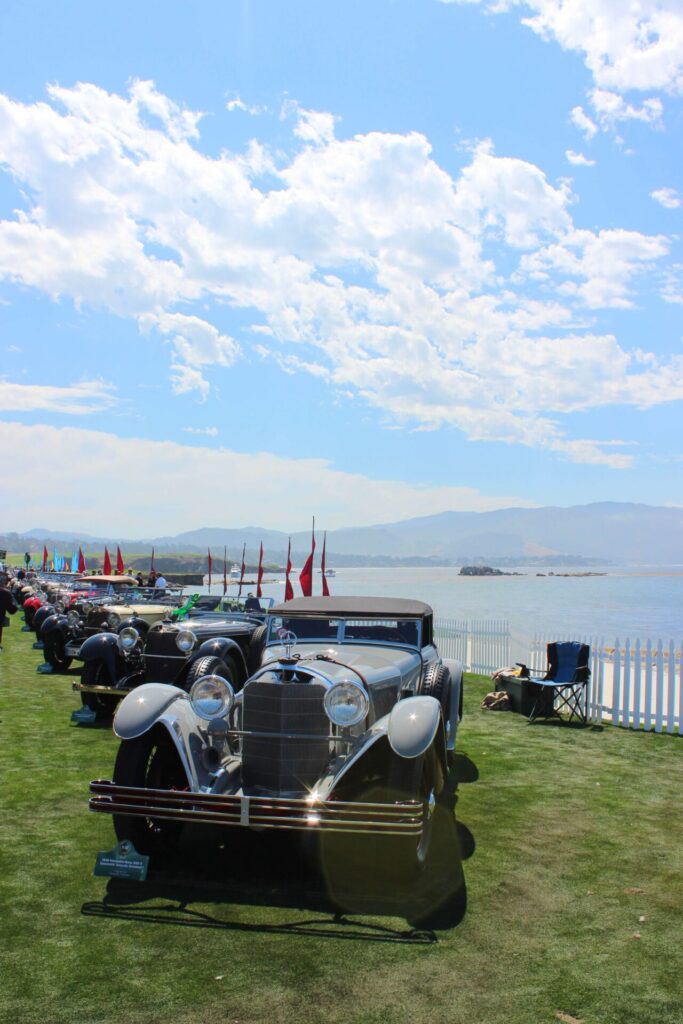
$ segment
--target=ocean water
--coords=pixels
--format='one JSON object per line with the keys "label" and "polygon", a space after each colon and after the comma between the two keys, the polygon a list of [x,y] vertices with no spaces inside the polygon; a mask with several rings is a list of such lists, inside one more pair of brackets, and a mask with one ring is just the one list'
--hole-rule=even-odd
{"label": "ocean water", "polygon": [[[458,568],[344,568],[328,581],[330,593],[340,595],[370,595],[412,598],[424,601],[432,606],[437,617],[473,620],[502,619],[509,623],[514,657],[519,658],[528,653],[529,644],[535,633],[577,637],[596,636],[611,644],[616,639],[636,638],[680,642],[683,638],[683,566],[663,567],[607,567],[603,576],[548,576],[549,572],[580,572],[580,569],[566,569],[555,567],[511,568],[522,575],[497,577],[460,577]],[[284,579],[264,586],[264,594],[280,601],[284,595]],[[316,572],[315,592],[320,593],[321,576]]]}

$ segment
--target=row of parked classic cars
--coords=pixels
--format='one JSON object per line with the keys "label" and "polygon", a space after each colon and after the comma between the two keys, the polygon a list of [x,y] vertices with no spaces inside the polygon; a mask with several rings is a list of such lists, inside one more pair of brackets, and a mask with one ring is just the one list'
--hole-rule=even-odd
{"label": "row of parked classic cars", "polygon": [[[137,851],[158,858],[179,842],[184,825],[211,824],[261,831],[288,830],[314,840],[335,898],[345,904],[344,878],[330,878],[330,869],[355,865],[365,887],[392,885],[409,918],[423,923],[446,902],[464,898],[452,810],[442,811],[462,708],[462,670],[458,663],[441,660],[433,639],[433,610],[423,602],[398,599],[349,597],[298,598],[276,606],[269,598],[260,609],[234,600],[195,595],[185,600],[180,592],[146,593],[127,577],[89,577],[69,581],[50,577],[14,586],[27,622],[52,671],[65,671],[75,658],[82,662],[80,680],[73,684],[93,717],[113,717],[113,731],[120,741],[111,778],[91,782],[90,810],[111,815],[117,839],[132,841]],[[444,845],[452,851],[452,885],[434,887],[433,871],[444,858]]]}

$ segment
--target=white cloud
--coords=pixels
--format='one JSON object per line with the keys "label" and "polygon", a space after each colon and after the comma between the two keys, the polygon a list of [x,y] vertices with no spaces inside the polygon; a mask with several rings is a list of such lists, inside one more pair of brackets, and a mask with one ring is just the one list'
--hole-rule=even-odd
{"label": "white cloud", "polygon": [[683,305],[683,264],[673,264],[665,275],[661,294],[664,301],[672,304]]}
{"label": "white cloud", "polygon": [[[531,13],[521,21],[545,40],[554,40],[564,49],[582,53],[587,67],[591,72],[598,86],[619,91],[660,89],[671,92],[683,92],[683,11],[679,0],[546,0],[482,0],[489,12],[498,13],[515,9]],[[479,0],[444,0],[450,3],[471,3]]]}
{"label": "white cloud", "polygon": [[626,102],[622,96],[615,92],[598,88],[591,90],[590,99],[600,125],[605,130],[614,130],[618,122],[629,120],[635,120],[661,127],[663,110],[663,104],[659,98],[648,98],[639,106]]}
{"label": "white cloud", "polygon": [[583,153],[578,153],[572,150],[566,150],[565,155],[568,161],[575,166],[594,166],[596,161],[586,157]]}
{"label": "white cloud", "polygon": [[571,110],[570,119],[574,126],[585,135],[588,140],[592,139],[598,132],[598,127],[595,123],[585,112],[581,106],[576,106]]}
{"label": "white cloud", "polygon": [[264,113],[264,108],[260,106],[247,104],[241,97],[235,96],[226,102],[226,108],[229,112],[240,111],[255,116]]}
{"label": "white cloud", "polygon": [[205,401],[210,391],[210,383],[205,379],[200,371],[193,367],[185,364],[173,363],[171,366],[171,373],[170,378],[173,392],[178,395],[191,393],[197,391],[202,401]]}
{"label": "white cloud", "polygon": [[294,116],[295,120],[294,134],[304,142],[314,146],[329,145],[334,139],[335,118],[331,113],[312,110],[302,108],[296,101],[288,100],[282,105],[281,118],[285,118]]}
{"label": "white cloud", "polygon": [[146,314],[139,318],[140,329],[145,333],[153,326],[163,335],[172,336],[171,341],[177,356],[183,362],[173,364],[174,375],[171,377],[176,394],[198,389],[204,399],[209,394],[210,384],[203,377],[198,367],[212,365],[228,367],[234,363],[239,353],[239,346],[230,336],[222,335],[215,326],[198,317],[175,313],[161,313],[156,315]]}
{"label": "white cloud", "polygon": [[591,308],[627,308],[633,304],[629,291],[629,285],[634,276],[642,271],[647,263],[657,260],[668,252],[668,242],[663,236],[647,236],[638,232],[615,229],[595,233],[584,230],[576,230],[568,234],[562,241],[543,248],[523,258],[521,266],[523,271],[534,277],[543,279],[552,272],[561,274],[567,279],[558,288],[563,294],[577,297]]}
{"label": "white cloud", "polygon": [[674,209],[679,208],[682,204],[681,197],[675,189],[667,187],[663,187],[655,190],[650,193],[651,197],[662,206],[668,209]]}
{"label": "white cloud", "polygon": [[[26,470],[22,488],[12,487],[3,508],[3,520],[11,528],[21,529],[45,517],[46,495],[60,495],[50,511],[51,527],[132,536],[156,535],[191,529],[215,520],[238,527],[248,522],[271,529],[304,529],[314,507],[319,522],[330,529],[349,525],[362,526],[395,519],[397,508],[405,518],[451,509],[481,511],[513,505],[526,506],[533,504],[510,495],[483,495],[471,487],[431,486],[392,480],[375,480],[362,475],[338,471],[324,459],[289,459],[262,452],[239,453],[231,450],[133,438],[122,439],[111,434],[71,428],[57,429],[46,425],[28,426],[0,421],[0,479],[14,479],[18,461]],[[78,466],[78,472],[70,475],[68,488],[64,487],[64,466]],[[121,480],[134,501],[121,502]]]}
{"label": "white cloud", "polygon": [[[478,144],[454,177],[437,164],[424,135],[374,132],[342,140],[334,136],[334,117],[289,105],[294,124],[293,154],[274,157],[256,143],[240,155],[207,156],[193,145],[200,115],[181,110],[147,83],[136,83],[127,99],[88,85],[51,90],[52,104],[18,104],[0,95],[0,161],[26,189],[25,209],[0,224],[0,275],[50,294],[134,319],[143,333],[168,339],[172,391],[207,398],[214,368],[229,368],[240,355],[239,343],[212,323],[228,306],[243,310],[241,344],[269,354],[291,373],[313,373],[344,394],[355,394],[396,421],[418,427],[453,426],[472,438],[493,439],[548,449],[568,458],[602,458],[606,465],[619,465],[618,452],[570,437],[553,416],[577,408],[577,396],[554,384],[558,371],[581,382],[581,408],[597,408],[609,401],[630,403],[645,372],[614,339],[601,343],[599,331],[564,337],[587,308],[629,307],[640,275],[667,252],[666,240],[616,228],[597,233],[577,230],[571,216],[572,197],[567,182],[552,183],[540,167],[511,156],[497,156],[490,142]],[[646,372],[661,383],[660,402],[676,393],[678,365],[655,359]],[[265,166],[278,177],[277,187],[259,187],[255,181]]]}
{"label": "white cloud", "polygon": [[47,411],[73,415],[81,415],[97,413],[112,407],[117,402],[112,385],[102,380],[82,381],[72,385],[63,387],[50,385],[18,384],[0,378],[0,409],[3,413],[10,412],[22,412]]}
{"label": "white cloud", "polygon": [[184,427],[183,431],[192,435],[213,437],[218,436],[219,431],[217,427],[208,427],[202,428],[188,427]]}

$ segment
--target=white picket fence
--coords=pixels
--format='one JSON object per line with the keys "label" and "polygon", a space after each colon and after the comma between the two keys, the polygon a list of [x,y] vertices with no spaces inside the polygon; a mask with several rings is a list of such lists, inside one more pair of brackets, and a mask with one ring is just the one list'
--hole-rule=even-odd
{"label": "white picket fence", "polygon": [[456,620],[437,618],[434,623],[435,640],[442,657],[460,661],[466,670],[481,674],[489,674],[499,668],[510,664],[510,634],[509,625],[506,620]]}
{"label": "white picket fence", "polygon": [[547,643],[553,640],[570,639],[589,644],[591,649],[590,661],[591,675],[586,691],[586,709],[589,720],[598,723],[608,719],[614,725],[627,728],[683,733],[683,643],[679,643],[636,639],[616,640],[613,646],[605,645],[604,639],[595,637],[565,637],[555,634],[551,637],[536,635],[532,641],[529,664],[533,674],[545,670]]}

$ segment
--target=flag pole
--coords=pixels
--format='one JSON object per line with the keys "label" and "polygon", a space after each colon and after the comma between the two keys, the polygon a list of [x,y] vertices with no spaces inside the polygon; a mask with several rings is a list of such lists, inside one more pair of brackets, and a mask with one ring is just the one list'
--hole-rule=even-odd
{"label": "flag pole", "polygon": [[246,541],[243,546],[243,551],[241,567],[240,583],[239,584],[238,598],[241,597],[244,578],[245,572],[245,561],[246,545]]}

